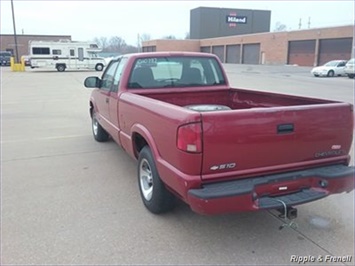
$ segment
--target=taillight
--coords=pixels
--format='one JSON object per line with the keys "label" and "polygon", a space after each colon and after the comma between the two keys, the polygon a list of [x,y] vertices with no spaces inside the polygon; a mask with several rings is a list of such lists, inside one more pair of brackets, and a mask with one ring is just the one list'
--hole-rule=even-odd
{"label": "taillight", "polygon": [[196,122],[198,123],[192,123],[180,126],[178,129],[177,136],[177,148],[183,151],[195,153],[200,153],[202,150],[202,135],[201,122]]}

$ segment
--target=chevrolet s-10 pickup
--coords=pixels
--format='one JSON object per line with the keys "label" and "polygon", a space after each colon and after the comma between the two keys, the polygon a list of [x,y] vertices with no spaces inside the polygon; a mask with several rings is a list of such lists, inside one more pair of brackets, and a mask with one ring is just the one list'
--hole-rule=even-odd
{"label": "chevrolet s-10 pickup", "polygon": [[350,103],[234,88],[230,87],[226,74],[219,60],[215,55],[204,53],[172,52],[155,52],[124,55],[112,60],[101,77],[87,77],[84,83],[86,87],[93,88],[89,104],[93,135],[96,141],[103,142],[111,138],[138,162],[137,172],[139,189],[145,208],[154,213],[167,212],[174,207],[176,198],[186,202],[193,211],[202,214],[213,214],[287,208],[287,216],[297,216],[292,207],[320,199],[333,194],[347,192],[354,190],[354,167],[349,166],[350,160],[349,152],[353,137],[353,107]]}

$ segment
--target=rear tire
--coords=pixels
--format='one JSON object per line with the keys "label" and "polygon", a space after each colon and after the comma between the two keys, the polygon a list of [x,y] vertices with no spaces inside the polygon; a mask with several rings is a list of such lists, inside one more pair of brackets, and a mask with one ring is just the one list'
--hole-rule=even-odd
{"label": "rear tire", "polygon": [[92,129],[93,135],[95,140],[99,142],[105,142],[109,139],[109,135],[102,127],[99,123],[96,117],[96,113],[94,112],[93,111],[92,118]]}
{"label": "rear tire", "polygon": [[331,70],[329,72],[328,70],[327,77],[334,77],[334,72],[335,71]]}
{"label": "rear tire", "polygon": [[172,210],[175,206],[175,196],[171,192],[167,190],[158,173],[152,153],[149,146],[145,146],[141,151],[139,155],[138,162],[138,178],[139,188],[142,200],[146,208],[151,212],[155,214],[165,213]]}
{"label": "rear tire", "polygon": [[102,71],[104,67],[102,64],[98,64],[95,66],[95,70],[98,71]]}
{"label": "rear tire", "polygon": [[61,64],[60,64],[56,66],[58,72],[64,72],[66,68],[65,65]]}
{"label": "rear tire", "polygon": [[353,79],[354,78],[354,74],[348,74],[348,78]]}

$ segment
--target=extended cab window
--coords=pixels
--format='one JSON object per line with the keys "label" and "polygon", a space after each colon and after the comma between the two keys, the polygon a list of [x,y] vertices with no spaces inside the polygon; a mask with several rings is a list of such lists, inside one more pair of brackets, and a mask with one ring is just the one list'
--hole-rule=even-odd
{"label": "extended cab window", "polygon": [[215,58],[203,57],[182,56],[180,57],[154,57],[140,58],[136,60],[132,69],[128,86],[130,88],[146,88],[181,87],[204,86],[211,86],[225,84],[225,80],[220,66]]}

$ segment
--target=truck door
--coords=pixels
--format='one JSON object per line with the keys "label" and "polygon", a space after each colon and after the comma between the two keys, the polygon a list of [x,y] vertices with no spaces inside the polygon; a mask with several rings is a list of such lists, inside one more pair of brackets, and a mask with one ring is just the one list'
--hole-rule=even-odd
{"label": "truck door", "polygon": [[114,75],[116,71],[119,61],[115,60],[110,63],[103,74],[101,80],[101,86],[96,92],[95,99],[96,97],[96,103],[95,101],[97,111],[99,115],[99,122],[113,138],[117,134],[117,130],[114,126],[111,120],[110,115],[109,107],[110,103],[110,96],[114,81]]}
{"label": "truck door", "polygon": [[113,125],[112,125],[115,129],[116,134],[115,135],[111,135],[116,141],[116,142],[120,144],[119,134],[120,130],[119,123],[119,116],[118,112],[119,104],[119,97],[121,93],[118,89],[121,78],[121,76],[125,66],[128,59],[125,57],[118,59],[119,63],[118,67],[114,75],[113,85],[111,89],[109,102],[109,106],[110,120]]}

